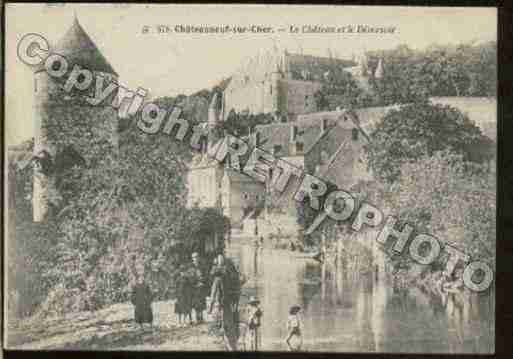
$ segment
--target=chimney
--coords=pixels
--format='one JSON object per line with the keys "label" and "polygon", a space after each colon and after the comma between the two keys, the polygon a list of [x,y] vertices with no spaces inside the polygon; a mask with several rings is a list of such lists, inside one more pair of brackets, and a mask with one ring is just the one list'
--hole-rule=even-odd
{"label": "chimney", "polygon": [[321,133],[323,133],[323,134],[327,131],[328,127],[328,119],[324,118],[321,121]]}
{"label": "chimney", "polygon": [[293,125],[291,125],[290,130],[290,142],[293,143],[296,141],[297,137],[297,133],[298,131],[297,126]]}
{"label": "chimney", "polygon": [[260,143],[260,134],[259,132],[255,130],[252,134],[253,144],[256,147],[258,147]]}

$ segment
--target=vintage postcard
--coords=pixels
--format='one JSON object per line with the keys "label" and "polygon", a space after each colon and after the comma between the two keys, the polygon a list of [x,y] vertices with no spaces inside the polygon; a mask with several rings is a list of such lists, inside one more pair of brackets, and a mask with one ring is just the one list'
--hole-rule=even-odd
{"label": "vintage postcard", "polygon": [[272,351],[382,353],[494,353],[495,336],[497,84],[497,8],[276,5],[72,4],[8,3],[5,8],[5,165],[4,348],[17,350]]}

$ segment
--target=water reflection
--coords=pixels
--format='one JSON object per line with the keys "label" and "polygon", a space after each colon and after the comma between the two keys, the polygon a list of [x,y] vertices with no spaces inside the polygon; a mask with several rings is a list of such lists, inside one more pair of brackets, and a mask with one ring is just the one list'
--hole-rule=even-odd
{"label": "water reflection", "polygon": [[[286,350],[285,338],[288,310],[291,305],[298,304],[303,308],[304,339],[303,350],[312,351],[366,352],[454,352],[485,353],[493,351],[493,307],[488,296],[479,298],[465,308],[462,315],[450,316],[444,305],[428,294],[414,287],[398,291],[373,273],[355,277],[342,270],[331,271],[314,261],[298,258],[289,252],[282,250],[259,249],[251,246],[235,245],[229,248],[229,254],[239,266],[248,281],[244,286],[242,304],[250,295],[256,295],[260,300],[264,314],[261,330],[261,350]],[[482,318],[492,318],[489,322]],[[344,267],[341,263],[338,268]]]}

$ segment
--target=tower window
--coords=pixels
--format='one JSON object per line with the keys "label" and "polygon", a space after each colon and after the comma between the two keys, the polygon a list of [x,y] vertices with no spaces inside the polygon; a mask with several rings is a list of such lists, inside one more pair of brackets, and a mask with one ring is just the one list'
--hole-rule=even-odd
{"label": "tower window", "polygon": [[303,153],[304,149],[304,144],[301,142],[296,142],[296,153]]}
{"label": "tower window", "polygon": [[60,62],[54,61],[52,64],[51,69],[52,67],[52,70],[56,71],[60,70],[61,64]]}
{"label": "tower window", "polygon": [[359,132],[357,128],[353,128],[352,131],[352,140],[356,141],[357,139],[358,141]]}
{"label": "tower window", "polygon": [[34,87],[36,93],[38,91],[37,86],[37,78],[35,78],[34,81]]}
{"label": "tower window", "polygon": [[249,198],[249,196],[247,192],[244,192],[243,194],[243,198],[244,200],[248,200]]}
{"label": "tower window", "polygon": [[273,149],[274,151],[275,156],[277,154],[282,150],[282,146],[280,145],[274,145]]}

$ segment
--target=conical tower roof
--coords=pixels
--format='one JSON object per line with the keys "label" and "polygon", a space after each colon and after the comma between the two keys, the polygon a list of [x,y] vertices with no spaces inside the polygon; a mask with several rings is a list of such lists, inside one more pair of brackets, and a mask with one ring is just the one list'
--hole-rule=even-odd
{"label": "conical tower roof", "polygon": [[[61,39],[51,50],[51,52],[59,54],[65,57],[71,65],[77,64],[84,68],[94,71],[96,71],[113,74],[119,76],[99,50],[95,44],[79,23],[77,18],[75,17],[72,25]],[[43,63],[41,68],[36,70],[36,71],[45,69]]]}
{"label": "conical tower roof", "polygon": [[378,62],[377,68],[376,68],[374,76],[375,78],[379,79],[383,78],[384,69],[383,68],[383,62],[381,58],[380,58]]}

